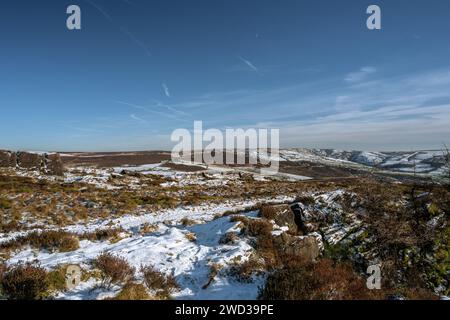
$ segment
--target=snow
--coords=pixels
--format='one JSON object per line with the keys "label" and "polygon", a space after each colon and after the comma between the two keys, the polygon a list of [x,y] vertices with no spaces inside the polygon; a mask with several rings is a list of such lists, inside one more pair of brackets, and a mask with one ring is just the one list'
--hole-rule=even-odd
{"label": "snow", "polygon": [[369,152],[362,152],[353,160],[359,163],[365,164],[373,166],[376,166],[380,164],[384,161],[384,157],[383,155],[379,153]]}
{"label": "snow", "polygon": [[64,182],[67,183],[84,183],[93,185],[99,188],[103,188],[109,190],[119,189],[119,187],[109,184],[108,181],[111,176],[111,171],[104,169],[84,168],[80,170],[82,170],[83,174],[74,174],[70,172],[65,173]]}
{"label": "snow", "polygon": [[[79,234],[112,227],[119,227],[125,230],[134,230],[145,224],[161,224],[169,221],[173,224],[179,224],[183,218],[188,218],[195,221],[203,223],[211,221],[217,216],[229,211],[238,212],[245,211],[253,207],[258,203],[270,203],[274,204],[289,203],[293,201],[294,197],[282,196],[271,198],[256,198],[251,200],[239,201],[233,200],[225,201],[221,204],[204,204],[197,206],[188,206],[162,210],[157,212],[149,213],[144,213],[140,215],[125,215],[119,218],[95,220],[85,224],[76,224],[59,229]],[[0,243],[10,240],[19,236],[22,236],[33,231],[39,231],[42,229],[38,228],[33,230],[9,233],[4,234],[0,233]]]}
{"label": "snow", "polygon": [[[225,245],[219,244],[220,239],[226,232],[235,232],[239,234],[238,222],[231,222],[228,216],[204,223],[188,227],[159,224],[156,232],[144,235],[137,233],[116,243],[102,242],[81,241],[79,250],[66,253],[53,253],[28,249],[18,252],[9,259],[7,263],[13,263],[38,260],[43,267],[50,269],[62,264],[75,264],[87,269],[90,268],[89,262],[104,251],[124,257],[137,270],[143,265],[150,265],[164,273],[174,275],[182,290],[172,295],[177,299],[256,299],[258,288],[264,281],[263,277],[256,277],[252,283],[242,283],[229,277],[226,273],[226,269],[238,256],[243,262],[252,254],[253,250],[248,239],[241,238],[234,243]],[[117,290],[106,292],[97,288],[98,282],[91,280],[80,285],[74,290],[64,293],[60,293],[56,298],[65,299],[93,299],[115,294]],[[208,281],[210,274],[210,269],[213,264],[224,266],[224,271],[219,273],[214,282],[206,289],[201,289]],[[194,243],[186,238],[186,233],[194,233],[197,239]],[[138,279],[142,276],[137,272]],[[256,214],[251,211],[248,215]]]}
{"label": "snow", "polygon": [[[215,218],[228,211],[242,212],[246,215],[256,217],[256,212],[245,212],[258,202],[277,203],[293,202],[293,197],[281,196],[273,198],[257,198],[249,200],[229,200],[219,204],[204,204],[197,206],[186,206],[152,212],[144,212],[126,215],[116,218],[105,218],[93,219],[88,222],[71,225],[64,227],[48,227],[41,224],[29,225],[27,231],[0,234],[0,243],[7,241],[34,231],[53,230],[63,230],[79,234],[109,228],[122,228],[124,231],[120,241],[113,243],[108,241],[96,242],[85,240],[80,241],[80,248],[74,251],[65,253],[42,251],[26,247],[12,254],[7,262],[9,264],[28,261],[38,261],[43,268],[51,269],[63,264],[76,264],[87,270],[91,268],[90,261],[105,251],[124,257],[136,270],[137,281],[142,281],[142,276],[139,272],[141,265],[150,265],[164,273],[174,275],[182,290],[173,294],[174,299],[234,299],[238,300],[253,299],[257,297],[258,289],[265,281],[264,275],[254,275],[252,282],[239,282],[228,273],[229,267],[238,261],[245,262],[254,251],[249,238],[242,236],[231,244],[220,244],[221,237],[229,231],[240,235],[239,222],[230,222],[230,217]],[[163,171],[171,175],[178,184],[188,183],[223,185],[234,179],[238,179],[238,174],[234,171],[210,169],[206,171],[208,179],[199,174],[183,173],[163,169],[158,165],[145,165],[137,168],[127,167],[111,169],[81,168],[73,168],[64,177],[65,183],[82,182],[92,184],[98,187],[110,189],[119,187],[110,184],[110,176],[121,169],[145,172]],[[108,289],[100,288],[99,281],[91,278],[79,285],[76,289],[58,294],[56,299],[101,299],[114,296],[121,290],[119,286]],[[218,265],[222,267],[212,283],[206,289],[202,289],[209,279],[212,265]],[[155,226],[154,232],[145,234],[140,231],[145,224]],[[196,222],[194,226],[182,226],[181,221],[186,217]],[[134,177],[127,177],[129,183],[133,183]],[[190,233],[195,235],[195,241],[189,238]],[[28,175],[35,174],[29,171]]]}
{"label": "snow", "polygon": [[362,223],[361,221],[357,219],[355,215],[347,213],[346,218],[352,222],[347,224],[344,220],[345,213],[342,207],[337,200],[347,192],[338,188],[337,190],[315,194],[311,195],[315,198],[315,204],[312,206],[298,203],[303,211],[304,217],[308,226],[309,222],[317,219],[329,221],[328,225],[322,228],[323,233],[323,240],[321,234],[315,233],[310,234],[314,235],[320,244],[324,240],[328,243],[333,245],[338,243],[348,236],[352,234],[353,230],[359,230]]}
{"label": "snow", "polygon": [[120,173],[125,170],[126,171],[133,172],[137,172],[150,171],[154,169],[159,167],[159,169],[162,170],[171,170],[168,168],[163,168],[159,166],[163,165],[160,163],[156,163],[154,164],[148,164],[137,166],[128,166],[116,167],[113,169],[115,173]]}
{"label": "snow", "polygon": [[56,153],[54,152],[38,151],[24,151],[31,154],[41,155],[40,156],[50,155],[54,155]]}
{"label": "snow", "polygon": [[251,158],[256,159],[260,159],[266,163],[269,163],[274,161],[278,162],[287,161],[279,155],[269,155],[268,152],[254,151],[253,151],[249,154]]}

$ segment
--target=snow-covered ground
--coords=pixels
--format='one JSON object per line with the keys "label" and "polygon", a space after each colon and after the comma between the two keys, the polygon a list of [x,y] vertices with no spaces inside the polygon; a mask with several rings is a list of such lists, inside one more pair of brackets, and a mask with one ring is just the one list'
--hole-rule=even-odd
{"label": "snow-covered ground", "polygon": [[[256,299],[259,287],[264,283],[264,275],[254,275],[252,282],[240,282],[228,273],[230,266],[245,262],[254,251],[249,238],[242,235],[235,241],[228,244],[220,244],[221,237],[228,232],[241,233],[237,222],[230,222],[230,217],[221,217],[224,212],[238,212],[247,216],[255,216],[256,212],[248,211],[258,203],[284,203],[293,201],[293,197],[281,196],[269,198],[257,198],[245,200],[226,199],[220,204],[206,203],[196,206],[182,206],[171,209],[161,209],[154,212],[140,212],[113,218],[98,218],[92,217],[86,222],[60,227],[41,224],[27,225],[30,230],[0,234],[0,244],[34,231],[55,230],[62,230],[78,234],[111,228],[119,228],[123,231],[118,242],[81,240],[79,249],[68,253],[49,252],[26,247],[12,253],[6,263],[10,264],[29,261],[37,261],[42,266],[50,270],[60,265],[73,264],[78,265],[87,270],[91,269],[90,261],[106,251],[125,258],[136,270],[137,281],[142,280],[139,270],[141,266],[150,265],[161,272],[175,276],[181,290],[172,294],[175,299]],[[108,190],[115,190],[123,187],[129,190],[139,186],[139,175],[146,177],[157,176],[163,177],[161,187],[196,185],[221,186],[231,182],[240,184],[239,170],[220,167],[210,167],[201,172],[183,172],[164,167],[164,163],[138,166],[124,166],[106,169],[85,167],[70,168],[63,178],[49,177],[33,171],[17,171],[18,175],[69,183],[84,183]],[[107,289],[99,286],[99,281],[91,278],[70,291],[58,293],[57,299],[101,299],[114,296],[122,289],[118,286]],[[209,279],[212,266],[219,266],[220,270],[212,283],[206,289],[202,289]],[[182,224],[182,219],[188,219],[194,224],[187,226]],[[152,232],[146,233],[144,226],[151,226]],[[292,180],[296,177],[285,177]],[[194,242],[191,235],[195,236]]]}
{"label": "snow-covered ground", "polygon": [[[292,202],[295,198],[284,196],[272,198],[259,198],[243,201],[237,201],[231,200],[225,201],[221,204],[204,204],[197,206],[189,206],[163,210],[157,212],[125,215],[119,218],[105,218],[94,220],[84,224],[77,224],[65,227],[59,229],[80,234],[87,232],[91,232],[96,230],[114,227],[126,230],[135,230],[145,224],[159,224],[164,223],[179,224],[185,218],[201,223],[205,223],[226,212],[236,212],[245,211],[259,203],[270,203],[275,204]],[[10,240],[18,236],[21,236],[33,231],[42,231],[42,226],[28,231],[24,231],[9,233],[0,233],[0,243]]]}
{"label": "snow-covered ground", "polygon": [[[231,277],[226,273],[227,267],[237,260],[241,262],[246,261],[253,251],[248,239],[242,238],[231,244],[219,244],[220,239],[226,232],[235,232],[239,234],[240,230],[237,222],[230,222],[230,217],[223,217],[211,221],[190,226],[183,226],[179,225],[169,226],[159,223],[156,231],[149,234],[140,234],[137,228],[131,236],[116,243],[102,242],[81,241],[79,250],[67,253],[52,253],[27,249],[17,253],[9,259],[7,263],[16,263],[20,261],[33,261],[38,260],[43,267],[50,269],[62,264],[72,264],[79,265],[83,268],[90,268],[89,262],[103,252],[109,252],[124,258],[139,271],[140,266],[150,265],[162,272],[174,275],[181,289],[172,296],[179,299],[255,299],[258,291],[258,286],[262,285],[264,280],[263,276],[255,276],[251,283],[242,283]],[[103,298],[116,295],[119,288],[99,290],[98,281],[90,280],[67,292],[58,294],[57,298],[64,299],[88,299]],[[218,274],[212,284],[205,289],[201,288],[208,282],[212,265],[218,265],[224,268]],[[191,241],[187,237],[188,232],[196,235],[196,241]],[[245,215],[255,215],[255,212],[250,212]],[[138,279],[142,276],[137,273]]]}

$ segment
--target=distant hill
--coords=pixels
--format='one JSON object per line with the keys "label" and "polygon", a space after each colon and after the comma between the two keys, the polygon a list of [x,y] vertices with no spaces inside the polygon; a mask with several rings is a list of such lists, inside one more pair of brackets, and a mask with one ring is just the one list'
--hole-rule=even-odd
{"label": "distant hill", "polygon": [[280,158],[289,161],[305,161],[324,162],[328,164],[335,162],[344,165],[346,163],[353,163],[391,171],[410,173],[423,173],[437,175],[443,173],[445,163],[443,150],[429,150],[405,152],[385,152],[349,151],[330,149],[311,149],[295,148],[293,149],[286,149],[280,150]]}

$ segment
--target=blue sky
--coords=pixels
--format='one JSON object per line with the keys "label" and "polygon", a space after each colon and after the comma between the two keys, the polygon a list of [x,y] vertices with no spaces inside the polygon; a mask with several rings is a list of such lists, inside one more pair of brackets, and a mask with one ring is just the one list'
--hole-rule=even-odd
{"label": "blue sky", "polygon": [[[281,146],[376,150],[440,149],[443,142],[450,143],[450,2],[446,0],[411,1],[319,0],[300,1],[176,0],[116,0],[26,1],[18,0],[0,4],[0,148],[69,151],[93,151],[171,149],[170,133],[177,128],[192,129],[194,120],[203,120],[205,128],[280,128]],[[69,31],[66,27],[66,7],[71,4],[80,5],[82,12],[82,31]],[[382,12],[382,31],[369,31],[366,27],[366,8],[372,4],[380,5]]]}

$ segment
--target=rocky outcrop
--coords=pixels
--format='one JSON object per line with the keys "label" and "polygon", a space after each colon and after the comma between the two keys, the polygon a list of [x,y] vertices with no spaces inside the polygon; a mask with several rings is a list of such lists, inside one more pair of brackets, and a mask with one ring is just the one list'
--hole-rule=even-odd
{"label": "rocky outcrop", "polygon": [[321,247],[319,242],[315,236],[292,236],[286,233],[282,233],[282,234],[274,238],[274,243],[277,248],[277,252],[282,252],[288,256],[294,256],[305,262],[310,262],[314,261],[318,258],[321,253]]}
{"label": "rocky outcrop", "polygon": [[48,155],[46,169],[48,174],[58,176],[63,176],[64,174],[64,168],[63,163],[59,154],[58,153],[54,154]]}
{"label": "rocky outcrop", "polygon": [[254,177],[253,174],[249,173],[247,173],[239,172],[239,178],[244,181],[254,181]]}
{"label": "rocky outcrop", "polygon": [[7,151],[0,151],[0,167],[15,167],[17,162],[17,160],[16,153],[11,152]]}
{"label": "rocky outcrop", "polygon": [[297,203],[291,206],[291,209],[294,215],[294,220],[297,226],[298,230],[301,234],[306,234],[309,232],[314,232],[318,230],[318,226],[307,225],[307,224],[304,211],[302,207],[302,206]]}
{"label": "rocky outcrop", "polygon": [[289,205],[285,204],[278,205],[269,205],[261,207],[260,212],[261,217],[265,218],[269,220],[273,220],[278,226],[283,227],[288,227],[291,234],[297,234],[298,228],[295,219],[294,213]]}
{"label": "rocky outcrop", "polygon": [[39,169],[39,170],[44,167],[45,156],[44,156],[40,154],[25,152],[18,152],[17,155],[17,166],[24,169]]}
{"label": "rocky outcrop", "polygon": [[48,154],[44,153],[18,152],[5,151],[1,150],[0,153],[0,167],[7,168],[16,168],[30,170],[37,170],[45,174],[51,175],[62,176],[64,173],[64,169],[62,161],[60,155],[56,153]]}
{"label": "rocky outcrop", "polygon": [[125,170],[125,169],[120,172],[121,175],[125,175],[133,177],[140,178],[144,175],[143,174],[135,171]]}

